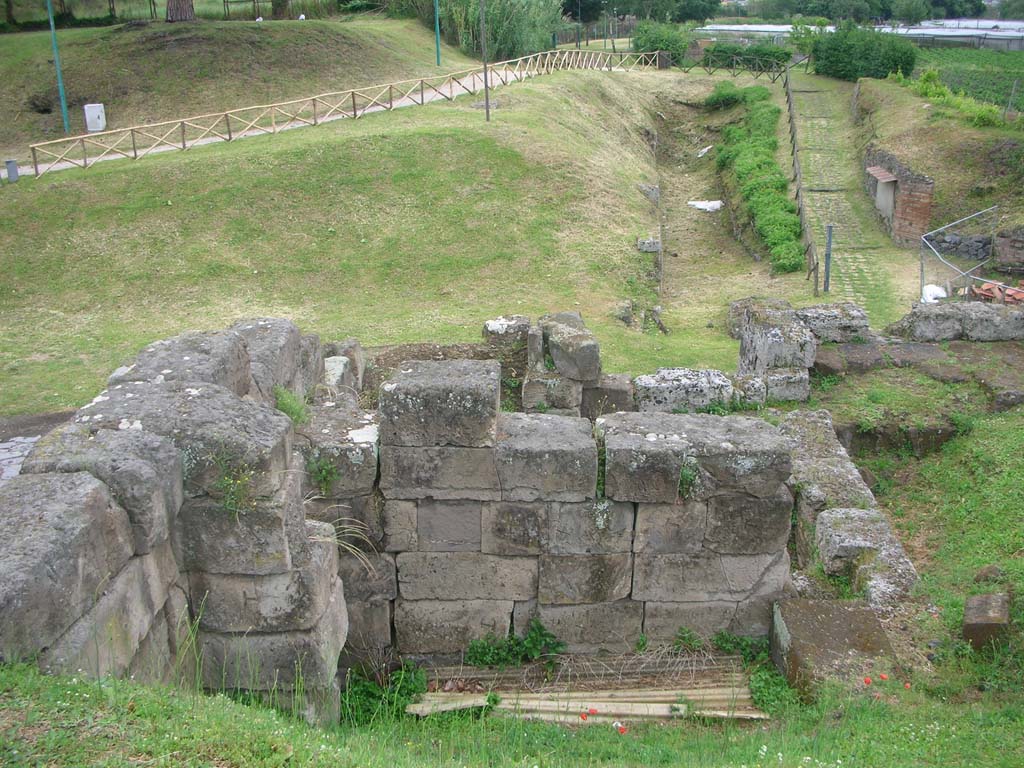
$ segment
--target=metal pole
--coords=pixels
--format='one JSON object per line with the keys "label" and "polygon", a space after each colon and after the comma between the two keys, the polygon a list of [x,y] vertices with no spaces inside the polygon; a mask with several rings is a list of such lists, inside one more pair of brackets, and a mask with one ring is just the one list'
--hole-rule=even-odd
{"label": "metal pole", "polygon": [[481,45],[481,51],[483,63],[483,72],[485,103],[485,113],[486,121],[489,122],[490,117],[489,87],[486,44],[486,34],[485,15],[486,13],[485,0],[480,0],[480,23]]}
{"label": "metal pole", "polygon": [[1011,94],[1008,100],[1006,108],[1004,108],[1003,117],[1004,122],[1007,118],[1007,115],[1014,102],[1017,90],[1020,81],[1019,78],[1016,78],[1012,87]]}
{"label": "metal pole", "polygon": [[434,0],[435,26],[434,24],[435,37],[436,59],[436,65],[441,66],[440,38],[439,15],[439,0]]}
{"label": "metal pole", "polygon": [[51,40],[54,58],[63,123],[64,130],[65,134],[69,134],[70,130],[66,99],[63,81],[55,28],[52,0],[46,0],[49,24],[51,33]]}
{"label": "metal pole", "polygon": [[831,273],[832,251],[833,229],[833,224],[826,224],[826,242],[825,265],[825,271],[823,287],[823,291],[827,294],[830,290],[830,281]]}

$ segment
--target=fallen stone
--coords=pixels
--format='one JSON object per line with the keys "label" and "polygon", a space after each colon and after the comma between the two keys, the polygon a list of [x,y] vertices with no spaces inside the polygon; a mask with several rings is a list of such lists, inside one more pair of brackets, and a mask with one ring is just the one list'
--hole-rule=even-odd
{"label": "fallen stone", "polygon": [[677,504],[659,504],[641,503],[637,505],[636,528],[634,546],[634,552],[645,554],[673,554],[696,553],[702,549],[707,522],[708,510],[708,501],[687,500]]}
{"label": "fallen stone", "polygon": [[659,239],[651,237],[653,238],[638,238],[636,242],[636,246],[639,251],[645,253],[658,253],[661,249],[661,244]]}
{"label": "fallen stone", "polygon": [[545,371],[545,365],[543,332],[539,325],[531,325],[528,331],[527,338],[527,358],[529,371]]}
{"label": "fallen stone", "polygon": [[592,332],[585,327],[578,313],[560,313],[541,317],[539,323],[543,332],[544,341],[558,372],[566,377],[577,381],[596,382],[601,374],[600,350],[599,345]]}
{"label": "fallen stone", "polygon": [[599,555],[542,555],[539,560],[538,601],[543,604],[557,605],[566,604],[584,604],[615,601],[629,596],[632,580],[632,554]]}
{"label": "fallen stone", "polygon": [[835,601],[798,598],[781,601],[775,604],[770,645],[772,658],[777,667],[792,685],[806,694],[812,694],[817,685],[827,679],[835,678],[845,680],[891,671],[895,662],[895,654],[876,615],[868,606],[856,601]]}
{"label": "fallen stone", "polygon": [[502,316],[485,322],[483,327],[482,334],[485,343],[507,354],[513,354],[527,348],[527,337],[531,326],[530,318],[522,315],[512,315],[510,316]]}
{"label": "fallen stone", "polygon": [[380,454],[380,489],[387,499],[418,499],[427,498],[463,500],[495,501],[501,499],[501,488],[495,461],[495,451],[490,448],[438,447],[418,448],[383,445]]}
{"label": "fallen stone", "polygon": [[733,385],[727,376],[720,371],[710,370],[696,370],[684,368],[661,368],[654,374],[647,374],[636,377],[634,383],[636,403],[638,411],[689,412],[705,410],[717,406],[727,409],[733,400]]}
{"label": "fallen stone", "polygon": [[506,413],[499,415],[495,451],[495,458],[502,498],[509,501],[548,501],[581,502],[594,497],[597,479],[597,449],[589,420],[541,414]]}
{"label": "fallen stone", "polygon": [[362,390],[363,386],[365,367],[365,357],[364,352],[358,340],[351,338],[339,342],[325,343],[323,350],[324,358],[337,357],[346,357],[349,361],[346,378],[343,384],[346,388],[350,388],[357,393]]}
{"label": "fallen stone", "polygon": [[479,639],[489,634],[499,637],[507,637],[514,604],[511,600],[422,600],[412,601],[401,599],[395,603],[395,635],[397,650],[403,654],[427,654],[462,653],[472,640]]}
{"label": "fallen stone", "polygon": [[599,380],[597,386],[584,387],[582,392],[581,411],[582,416],[591,420],[608,413],[636,411],[632,379],[626,374],[603,374]]}
{"label": "fallen stone", "polygon": [[115,503],[106,485],[85,472],[64,474],[20,475],[0,485],[0,525],[5,543],[0,559],[0,655],[5,662],[27,658],[50,646],[95,603],[104,585],[121,571],[133,553],[132,537],[127,514]]}
{"label": "fallen stone", "polygon": [[890,334],[922,342],[935,342],[960,339],[975,341],[1004,341],[1024,339],[1024,309],[985,303],[957,301],[948,303],[915,304],[910,313],[887,329]]}
{"label": "fallen stone", "polygon": [[683,628],[690,630],[706,641],[720,631],[728,631],[736,614],[737,603],[730,601],[688,603],[684,602],[658,602],[650,601],[645,603],[643,632],[651,642],[658,643],[668,643],[674,640],[679,630]]}
{"label": "fallen stone", "polygon": [[1024,309],[1020,308],[979,302],[966,302],[961,304],[963,315],[963,337],[969,341],[984,342],[1024,340]]}
{"label": "fallen stone", "polygon": [[1000,639],[1008,632],[1010,623],[1010,596],[1006,593],[971,595],[965,601],[962,631],[963,637],[975,650],[981,650]]}
{"label": "fallen stone", "polygon": [[583,384],[552,372],[539,372],[531,370],[523,381],[522,392],[522,402],[524,411],[528,413],[548,413],[554,411],[564,411],[579,417],[583,395]]}
{"label": "fallen stone", "polygon": [[281,387],[302,395],[295,386],[301,360],[301,335],[299,330],[291,321],[280,318],[258,318],[239,322],[230,328],[244,337],[249,351],[252,378],[249,389],[249,395],[271,405],[277,400],[273,388]]}
{"label": "fallen stone", "polygon": [[418,502],[417,515],[417,541],[419,550],[445,552],[464,551],[481,552],[481,513],[482,503],[478,501],[466,501],[423,499]]}
{"label": "fallen stone", "polygon": [[839,343],[863,341],[872,337],[868,317],[863,308],[851,302],[845,302],[807,307],[796,310],[796,315],[810,330],[820,342],[832,342]]}
{"label": "fallen stone", "polygon": [[310,406],[310,422],[296,428],[296,443],[305,458],[305,469],[312,477],[312,484],[316,492],[325,498],[361,496],[373,493],[378,471],[379,433],[376,413],[323,404]]}
{"label": "fallen stone", "polygon": [[974,583],[981,583],[992,582],[997,583],[1005,580],[1005,571],[999,566],[994,564],[990,564],[979,569],[974,578]]}
{"label": "fallen stone", "polygon": [[507,557],[467,552],[452,552],[432,553],[408,552],[396,556],[400,594],[407,600],[525,600],[536,596],[538,567],[536,558]]}
{"label": "fallen stone", "polygon": [[537,616],[545,627],[566,644],[568,653],[593,654],[609,653],[615,654],[632,652],[642,631],[643,603],[630,600],[623,600],[611,603],[568,605],[538,605]]}
{"label": "fallen stone", "polygon": [[349,394],[357,394],[358,390],[355,386],[355,378],[351,359],[345,356],[338,355],[324,358],[324,378],[323,383],[326,390],[323,394],[328,398],[332,399],[338,396]]}

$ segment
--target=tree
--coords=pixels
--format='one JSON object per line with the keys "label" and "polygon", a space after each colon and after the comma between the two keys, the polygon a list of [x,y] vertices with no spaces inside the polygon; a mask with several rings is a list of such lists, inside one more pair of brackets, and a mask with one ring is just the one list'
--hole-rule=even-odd
{"label": "tree", "polygon": [[5,20],[7,24],[12,25],[16,25],[16,20],[14,15],[13,6],[13,0],[5,0]]}
{"label": "tree", "polygon": [[271,18],[276,19],[288,19],[289,0],[271,0]]}
{"label": "tree", "polygon": [[831,0],[829,7],[829,17],[836,21],[847,19],[852,19],[857,22],[862,22],[869,18],[871,13],[871,9],[867,0]]}
{"label": "tree", "polygon": [[564,15],[576,21],[587,23],[598,20],[601,16],[603,4],[600,0],[562,0],[562,10]]}
{"label": "tree", "polygon": [[192,21],[196,20],[193,0],[167,0],[166,11],[166,22]]}
{"label": "tree", "polygon": [[1002,0],[999,7],[1000,17],[1003,19],[1024,19],[1024,0]]}
{"label": "tree", "polygon": [[721,4],[721,0],[679,0],[673,9],[672,16],[673,20],[677,22],[695,21],[702,24],[706,19],[713,18]]}
{"label": "tree", "polygon": [[909,25],[913,26],[930,17],[931,13],[931,7],[926,0],[895,0],[892,11],[894,18]]}

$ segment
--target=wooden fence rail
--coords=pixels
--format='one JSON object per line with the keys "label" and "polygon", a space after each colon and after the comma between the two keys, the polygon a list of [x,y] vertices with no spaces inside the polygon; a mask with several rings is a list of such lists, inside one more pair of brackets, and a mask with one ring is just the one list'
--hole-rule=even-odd
{"label": "wooden fence rail", "polygon": [[[30,145],[35,176],[39,177],[61,164],[86,168],[108,157],[120,157],[137,160],[156,151],[187,150],[198,145],[262,134],[275,134],[281,131],[341,119],[357,119],[369,113],[409,106],[421,106],[436,100],[451,100],[464,94],[475,94],[483,90],[483,71],[482,67],[447,74],[324,94],[266,105],[261,105],[63,138]],[[494,82],[504,85],[562,70],[631,70],[665,65],[665,57],[657,53],[626,53],[580,50],[554,50],[488,65],[488,73]]]}
{"label": "wooden fence rail", "polygon": [[801,239],[803,244],[807,270],[807,279],[814,275],[814,296],[819,295],[819,279],[820,267],[813,232],[809,225],[804,196],[799,140],[796,121],[796,114],[790,77],[790,67],[786,67],[784,78],[784,83],[786,94],[788,119],[790,132],[793,173],[793,179],[796,188],[795,199],[797,204],[801,230]]}

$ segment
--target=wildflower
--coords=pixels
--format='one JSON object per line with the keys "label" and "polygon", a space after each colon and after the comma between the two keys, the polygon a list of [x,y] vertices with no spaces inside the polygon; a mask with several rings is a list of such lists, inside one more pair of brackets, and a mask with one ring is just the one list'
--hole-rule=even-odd
{"label": "wildflower", "polygon": [[626,734],[628,729],[627,728],[623,726],[619,726],[618,731],[621,735],[625,735]]}
{"label": "wildflower", "polygon": [[881,673],[879,676],[881,680],[886,681],[888,680],[888,675],[885,673]]}
{"label": "wildflower", "polygon": [[595,708],[590,708],[587,712],[591,715],[597,715],[599,711]]}
{"label": "wildflower", "polygon": [[585,712],[581,712],[579,716],[581,720],[586,721],[589,715]]}
{"label": "wildflower", "polygon": [[907,682],[904,684],[904,688],[909,690],[911,688],[911,684],[908,682]]}
{"label": "wildflower", "polygon": [[870,686],[873,680],[869,677],[865,677],[863,681],[866,686]]}

